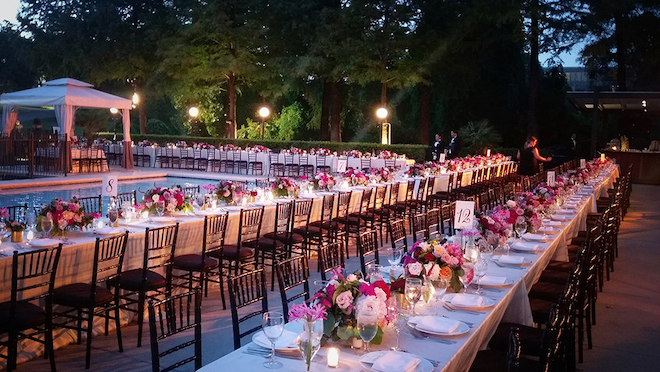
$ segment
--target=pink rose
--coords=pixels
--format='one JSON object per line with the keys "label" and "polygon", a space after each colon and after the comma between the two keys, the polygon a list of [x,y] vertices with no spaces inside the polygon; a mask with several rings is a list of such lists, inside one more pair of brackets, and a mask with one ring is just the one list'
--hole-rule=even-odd
{"label": "pink rose", "polygon": [[354,299],[352,293],[349,291],[344,291],[338,295],[335,301],[337,305],[340,309],[344,310],[348,308],[352,305]]}
{"label": "pink rose", "polygon": [[409,273],[413,276],[418,276],[420,275],[423,268],[423,265],[419,262],[415,262],[411,263],[406,266]]}

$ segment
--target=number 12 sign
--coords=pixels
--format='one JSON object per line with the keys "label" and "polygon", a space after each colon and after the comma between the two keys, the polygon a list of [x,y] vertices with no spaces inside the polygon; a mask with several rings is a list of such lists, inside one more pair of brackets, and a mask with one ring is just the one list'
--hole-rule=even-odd
{"label": "number 12 sign", "polygon": [[456,201],[456,205],[454,221],[454,229],[471,229],[473,226],[474,215],[475,201]]}

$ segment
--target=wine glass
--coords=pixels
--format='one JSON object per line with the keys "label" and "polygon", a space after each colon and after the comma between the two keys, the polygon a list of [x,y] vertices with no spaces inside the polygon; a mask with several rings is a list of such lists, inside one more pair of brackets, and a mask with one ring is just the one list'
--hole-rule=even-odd
{"label": "wine glass", "polygon": [[480,255],[477,259],[474,264],[474,275],[478,278],[477,282],[478,286],[476,293],[481,295],[483,292],[481,289],[481,279],[486,275],[488,268],[488,262],[484,256]]}
{"label": "wine glass", "polygon": [[369,352],[369,344],[373,339],[376,335],[378,330],[378,319],[376,310],[372,307],[365,304],[361,306],[357,314],[357,323],[358,333],[361,338],[365,344],[365,348],[364,352],[367,353]]}
{"label": "wine glass", "polygon": [[372,263],[367,266],[367,273],[369,280],[370,283],[373,283],[379,280],[383,280],[382,271],[383,266],[378,264]]}
{"label": "wine glass", "polygon": [[122,208],[122,212],[126,225],[128,226],[133,218],[134,213],[134,209],[132,205],[124,205]]}
{"label": "wine glass", "polygon": [[31,208],[30,207],[26,213],[26,223],[27,227],[31,228],[35,228],[36,226],[36,215],[33,209]]}
{"label": "wine glass", "polygon": [[165,207],[165,201],[160,201],[160,200],[156,202],[156,210],[158,215],[162,217],[164,215]]}
{"label": "wine glass", "polygon": [[47,215],[46,216],[42,216],[41,223],[41,227],[42,231],[46,237],[47,236],[51,234],[50,233],[53,227],[53,222],[52,217],[51,217]]}
{"label": "wine glass", "polygon": [[412,315],[415,316],[415,307],[416,303],[420,300],[422,292],[422,283],[421,279],[417,278],[405,278],[405,294],[406,298],[411,305],[412,303]]}
{"label": "wine glass", "polygon": [[433,284],[435,288],[435,293],[436,307],[438,310],[438,314],[436,315],[440,315],[439,312],[440,306],[437,306],[442,300],[445,294],[449,284],[448,281],[442,278],[437,279],[439,280],[433,281]]}
{"label": "wine glass", "polygon": [[388,247],[387,249],[388,257],[388,261],[392,266],[399,265],[400,262],[403,254],[403,248],[401,247]]}
{"label": "wine glass", "polygon": [[275,360],[275,342],[283,334],[284,318],[282,312],[270,311],[262,314],[262,330],[271,343],[271,356],[270,360],[263,363],[264,367],[271,369],[281,368],[284,365],[280,362]]}
{"label": "wine glass", "polygon": [[468,288],[474,278],[474,269],[473,264],[465,262],[462,267],[464,274],[461,276],[459,276],[459,279],[463,285],[464,289],[465,289],[464,293],[469,293]]}
{"label": "wine glass", "polygon": [[387,309],[387,317],[388,321],[393,327],[396,334],[396,341],[395,346],[391,346],[391,350],[396,351],[400,351],[399,343],[400,331],[398,324],[399,320],[401,317],[397,308],[397,302],[396,297],[391,297],[386,301]]}
{"label": "wine glass", "polygon": [[108,218],[110,222],[111,227],[114,227],[117,221],[118,217],[118,209],[116,208],[110,208],[108,212]]}
{"label": "wine glass", "polygon": [[516,221],[515,226],[515,230],[517,234],[519,239],[522,239],[523,234],[527,231],[527,223],[524,221]]}

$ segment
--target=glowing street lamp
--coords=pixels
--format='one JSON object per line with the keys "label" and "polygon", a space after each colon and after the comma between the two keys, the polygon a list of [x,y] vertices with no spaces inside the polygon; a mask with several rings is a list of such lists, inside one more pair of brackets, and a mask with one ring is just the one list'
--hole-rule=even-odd
{"label": "glowing street lamp", "polygon": [[113,114],[113,115],[118,113],[120,111],[116,108],[110,108],[110,113]]}
{"label": "glowing street lamp", "polygon": [[189,108],[188,113],[189,116],[195,118],[199,116],[199,109],[196,107],[194,106]]}
{"label": "glowing street lamp", "polygon": [[270,111],[269,108],[264,106],[259,109],[258,113],[261,118],[261,138],[264,139],[265,135],[265,119],[270,115]]}
{"label": "glowing street lamp", "polygon": [[132,97],[132,101],[133,105],[138,105],[140,101],[140,98],[136,91]]}
{"label": "glowing street lamp", "polygon": [[387,121],[388,113],[389,115],[387,108],[381,107],[376,110],[376,115],[381,121],[381,144],[390,145],[391,143],[391,124]]}

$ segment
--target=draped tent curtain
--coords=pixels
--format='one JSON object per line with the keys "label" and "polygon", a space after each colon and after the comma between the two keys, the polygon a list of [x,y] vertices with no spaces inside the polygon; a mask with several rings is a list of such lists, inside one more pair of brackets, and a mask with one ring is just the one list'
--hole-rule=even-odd
{"label": "draped tent curtain", "polygon": [[3,118],[2,116],[3,132],[4,136],[9,137],[17,121],[18,111],[12,106],[3,106]]}
{"label": "draped tent curtain", "polygon": [[124,167],[127,169],[133,169],[134,165],[132,151],[132,142],[130,134],[130,113],[129,109],[122,109],[122,115],[123,131],[124,135],[123,137],[124,153]]}
{"label": "draped tent curtain", "polygon": [[68,105],[58,105],[53,107],[54,109],[56,118],[61,134],[67,134],[70,139],[74,134],[75,110],[74,106]]}

